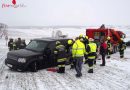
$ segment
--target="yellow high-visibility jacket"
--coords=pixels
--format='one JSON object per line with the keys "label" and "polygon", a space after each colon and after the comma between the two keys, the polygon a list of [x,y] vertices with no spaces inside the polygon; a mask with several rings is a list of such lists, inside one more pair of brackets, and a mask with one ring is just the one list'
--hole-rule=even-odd
{"label": "yellow high-visibility jacket", "polygon": [[85,52],[86,54],[85,46],[79,39],[77,40],[76,40],[72,47],[72,57],[80,57],[84,56]]}
{"label": "yellow high-visibility jacket", "polygon": [[89,43],[88,45],[86,54],[88,55],[88,59],[95,59],[96,55],[97,45],[94,43]]}

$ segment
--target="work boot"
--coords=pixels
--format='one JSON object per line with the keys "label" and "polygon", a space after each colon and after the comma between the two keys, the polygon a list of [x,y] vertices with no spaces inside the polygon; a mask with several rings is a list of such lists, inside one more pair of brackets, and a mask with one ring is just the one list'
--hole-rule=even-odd
{"label": "work boot", "polygon": [[107,56],[107,59],[111,58],[109,57],[111,56]]}
{"label": "work boot", "polygon": [[123,58],[123,56],[120,56],[120,58]]}
{"label": "work boot", "polygon": [[71,65],[70,69],[74,69],[74,65]]}
{"label": "work boot", "polygon": [[76,74],[76,77],[81,77],[83,75],[81,74]]}
{"label": "work boot", "polygon": [[61,73],[61,69],[60,67],[57,71],[57,73]]}
{"label": "work boot", "polygon": [[62,73],[59,69],[57,72],[58,73]]}
{"label": "work boot", "polygon": [[61,67],[61,73],[65,73],[65,67]]}
{"label": "work boot", "polygon": [[89,69],[88,72],[89,73],[93,73],[93,69]]}
{"label": "work boot", "polygon": [[105,66],[105,64],[100,64],[100,66]]}
{"label": "work boot", "polygon": [[60,67],[58,71],[56,72],[59,73],[65,73],[65,68],[64,67]]}

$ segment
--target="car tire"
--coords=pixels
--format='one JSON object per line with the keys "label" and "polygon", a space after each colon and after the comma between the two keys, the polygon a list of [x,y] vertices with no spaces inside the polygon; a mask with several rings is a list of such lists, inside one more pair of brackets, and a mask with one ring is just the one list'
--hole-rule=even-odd
{"label": "car tire", "polygon": [[36,62],[32,62],[30,66],[31,66],[31,71],[33,72],[37,72],[38,71],[37,62],[35,61]]}

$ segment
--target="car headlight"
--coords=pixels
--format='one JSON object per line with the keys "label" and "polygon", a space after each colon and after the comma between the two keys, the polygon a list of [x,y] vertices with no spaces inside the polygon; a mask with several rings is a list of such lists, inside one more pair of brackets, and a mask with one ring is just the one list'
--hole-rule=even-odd
{"label": "car headlight", "polygon": [[25,63],[26,63],[26,59],[24,58],[18,58],[18,62]]}

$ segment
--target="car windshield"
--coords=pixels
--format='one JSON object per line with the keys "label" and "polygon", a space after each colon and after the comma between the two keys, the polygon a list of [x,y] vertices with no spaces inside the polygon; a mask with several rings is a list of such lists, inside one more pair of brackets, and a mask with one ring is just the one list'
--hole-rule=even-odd
{"label": "car windshield", "polygon": [[47,42],[41,41],[31,41],[26,47],[26,49],[32,50],[40,52],[44,50],[47,44]]}

